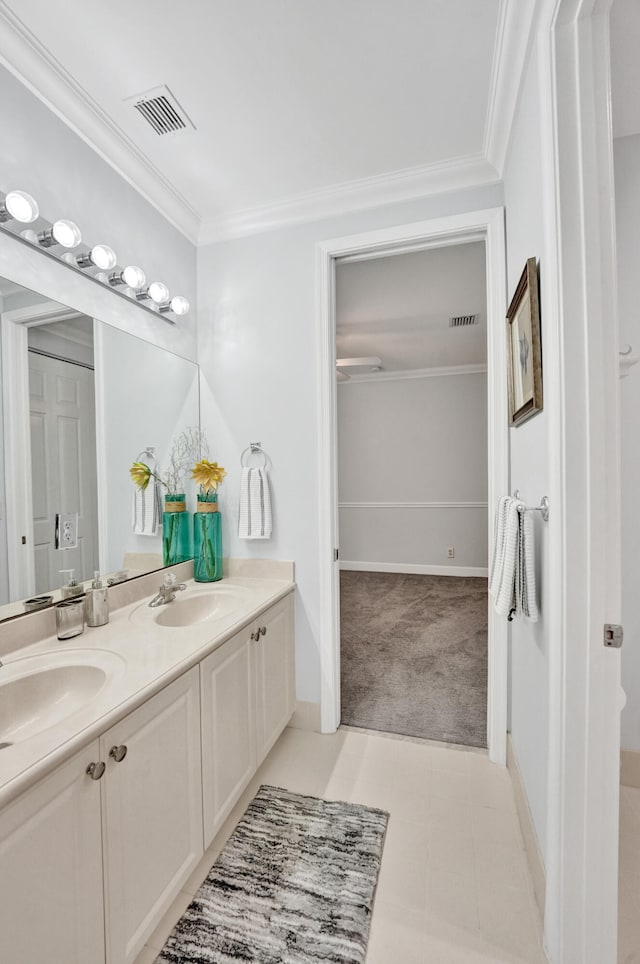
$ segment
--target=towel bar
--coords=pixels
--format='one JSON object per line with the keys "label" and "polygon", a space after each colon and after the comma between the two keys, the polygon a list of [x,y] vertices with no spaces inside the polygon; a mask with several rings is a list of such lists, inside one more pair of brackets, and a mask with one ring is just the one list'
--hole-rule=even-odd
{"label": "towel bar", "polygon": [[[524,505],[521,507],[523,511],[540,511],[543,522],[548,522],[549,518],[549,500],[547,496],[542,496],[539,506],[528,506]],[[515,490],[513,494],[513,498],[520,500],[520,494],[519,490]]]}

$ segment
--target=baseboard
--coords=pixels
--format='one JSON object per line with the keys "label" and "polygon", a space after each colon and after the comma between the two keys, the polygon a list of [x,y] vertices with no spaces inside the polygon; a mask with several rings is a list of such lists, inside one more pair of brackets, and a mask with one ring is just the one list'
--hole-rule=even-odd
{"label": "baseboard", "polygon": [[538,843],[537,836],[524,785],[510,734],[507,734],[507,765],[513,788],[518,816],[524,840],[526,854],[533,883],[535,899],[540,915],[540,920],[544,921],[544,914],[546,891],[546,872],[543,858]]}
{"label": "baseboard", "polygon": [[640,788],[640,751],[627,750],[621,749],[621,760],[620,781],[622,785],[633,787]]}
{"label": "baseboard", "polygon": [[468,577],[480,577],[487,578],[489,569],[481,567],[472,567],[402,563],[361,562],[357,561],[340,561],[340,569],[347,571],[365,571],[449,576]]}
{"label": "baseboard", "polygon": [[294,712],[288,725],[291,727],[310,731],[321,732],[321,708],[320,703],[305,701],[296,701]]}

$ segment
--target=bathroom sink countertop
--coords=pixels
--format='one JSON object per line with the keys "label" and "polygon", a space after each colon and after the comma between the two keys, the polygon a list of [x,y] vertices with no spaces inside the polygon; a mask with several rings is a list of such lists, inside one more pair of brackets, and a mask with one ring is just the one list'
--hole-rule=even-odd
{"label": "bathroom sink countertop", "polygon": [[[291,592],[295,586],[292,579],[233,576],[212,584],[187,582],[187,589],[177,593],[174,601],[158,608],[148,608],[150,596],[112,612],[108,626],[85,629],[83,634],[67,641],[52,636],[3,656],[0,671],[0,701],[4,676],[8,694],[14,686],[16,702],[24,700],[24,680],[34,682],[36,670],[43,680],[42,689],[46,693],[46,673],[73,667],[70,680],[83,678],[76,670],[90,661],[98,667],[103,666],[106,680],[97,693],[89,693],[79,706],[62,719],[53,712],[54,722],[0,750],[0,808],[7,803],[157,692],[200,661],[255,618],[263,610]],[[28,690],[28,698],[37,698],[37,686],[35,682]],[[16,689],[16,677],[23,689]],[[0,742],[12,738],[0,736]]]}

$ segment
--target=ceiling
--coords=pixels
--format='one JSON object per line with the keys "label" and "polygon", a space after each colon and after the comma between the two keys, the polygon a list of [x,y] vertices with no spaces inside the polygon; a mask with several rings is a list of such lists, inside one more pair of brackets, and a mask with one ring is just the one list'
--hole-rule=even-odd
{"label": "ceiling", "polygon": [[638,43],[640,39],[640,0],[614,0],[610,17],[613,137],[623,137],[640,133],[640,58],[638,54]]}
{"label": "ceiling", "polygon": [[[64,99],[81,98],[92,113],[89,127],[97,121],[163,181],[199,222],[213,222],[241,212],[395,175],[403,179],[453,162],[472,165],[485,157],[488,119],[505,0],[325,0],[320,4],[295,0],[190,0],[185,5],[169,0],[113,0],[109,3],[53,3],[49,0],[0,0],[0,16],[55,71],[56,84],[34,86],[64,114]],[[158,137],[126,99],[165,83],[197,127]]]}
{"label": "ceiling", "polygon": [[[487,351],[485,251],[482,241],[365,260],[338,262],[336,270],[336,331],[338,359],[377,356],[381,359],[383,372],[486,364]],[[449,328],[449,317],[478,313],[478,323],[469,327]]]}

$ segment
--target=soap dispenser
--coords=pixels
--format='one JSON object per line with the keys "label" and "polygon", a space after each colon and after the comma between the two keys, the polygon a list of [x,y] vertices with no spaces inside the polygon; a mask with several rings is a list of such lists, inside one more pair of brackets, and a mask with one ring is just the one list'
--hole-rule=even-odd
{"label": "soap dispenser", "polygon": [[91,584],[91,588],[87,590],[85,598],[85,616],[87,625],[91,627],[103,626],[109,622],[108,591],[101,580],[99,572],[95,570],[94,579]]}
{"label": "soap dispenser", "polygon": [[76,581],[74,569],[65,569],[60,570],[61,574],[69,574],[69,578],[68,583],[64,584],[61,589],[61,595],[62,599],[68,599],[83,594],[83,586]]}

